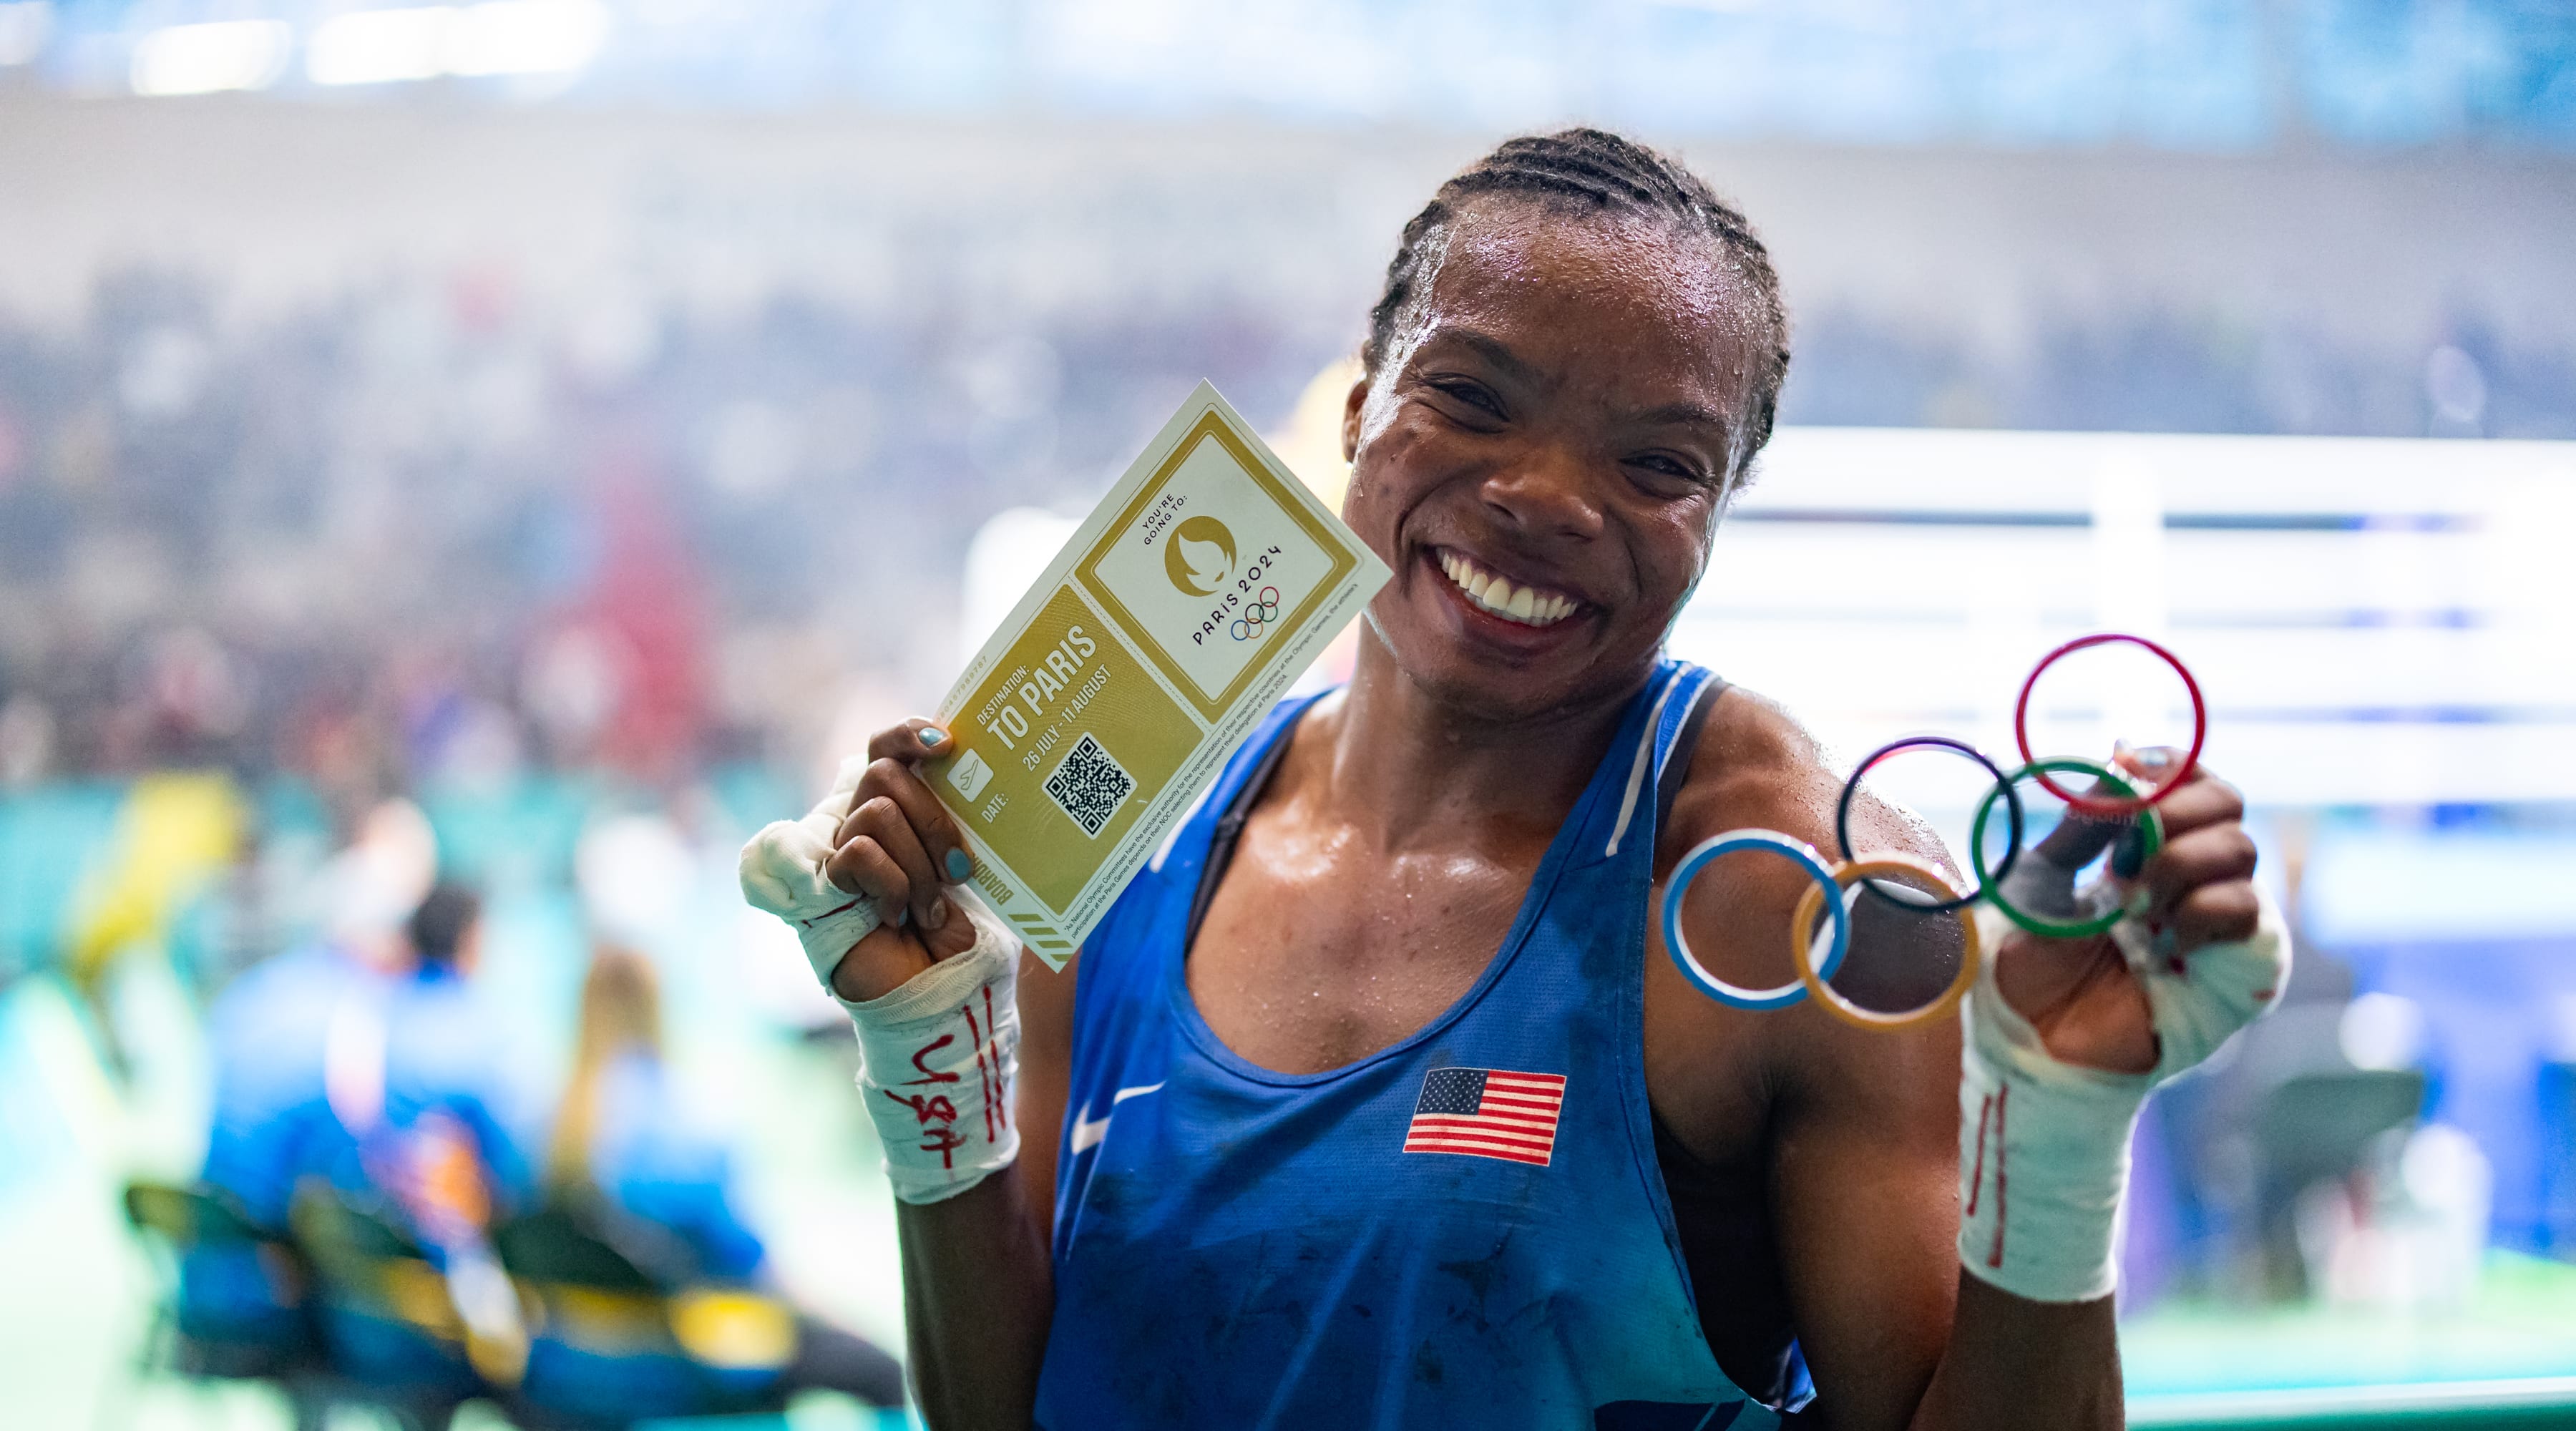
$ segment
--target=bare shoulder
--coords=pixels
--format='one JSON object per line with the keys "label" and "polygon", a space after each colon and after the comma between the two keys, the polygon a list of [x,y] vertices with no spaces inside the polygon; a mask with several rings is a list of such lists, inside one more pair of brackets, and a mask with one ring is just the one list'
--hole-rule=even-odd
{"label": "bare shoulder", "polygon": [[[1648,1077],[1661,1113],[1686,1142],[1720,1141],[1757,1111],[1765,1127],[1784,1115],[1917,1105],[1936,1123],[1957,1081],[1957,1034],[1950,1021],[1896,1034],[1856,1030],[1807,1005],[1762,1012],[1722,1007],[1680,975],[1660,937],[1660,917],[1648,918]],[[1778,831],[1811,845],[1829,866],[1839,860],[1834,815],[1846,771],[1789,711],[1759,693],[1729,685],[1712,708],[1667,825],[1658,830],[1652,916],[1659,916],[1667,877],[1693,846],[1717,834],[1749,827]],[[1796,981],[1789,946],[1789,917],[1810,878],[1786,860],[1749,854],[1721,859],[1693,881],[1680,923],[1694,955],[1720,977],[1748,986],[1769,987]],[[1852,806],[1851,835],[1861,853],[1900,850],[1948,867],[1948,854],[1925,821],[1864,791]],[[1935,946],[1940,932],[1901,916],[1873,922],[1866,935],[1880,960],[1902,961],[1914,941]]]}
{"label": "bare shoulder", "polygon": [[[1723,831],[1751,827],[1777,830],[1811,844],[1829,863],[1840,858],[1833,824],[1844,775],[1809,731],[1780,703],[1740,686],[1728,685],[1715,700],[1676,802],[1669,827],[1658,834],[1657,871],[1659,879],[1695,844]],[[1852,810],[1853,837],[1868,850],[1897,849],[1947,865],[1946,853],[1925,822],[1863,790]]]}

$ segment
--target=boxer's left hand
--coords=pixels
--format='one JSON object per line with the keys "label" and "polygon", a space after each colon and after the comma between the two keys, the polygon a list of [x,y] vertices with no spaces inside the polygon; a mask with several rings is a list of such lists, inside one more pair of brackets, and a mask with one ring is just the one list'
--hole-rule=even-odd
{"label": "boxer's left hand", "polygon": [[[2112,936],[2050,940],[2015,929],[1996,948],[1995,982],[2007,1002],[2039,1031],[2051,1056],[2062,1062],[2118,1073],[2143,1074],[2156,1068],[2159,1057],[2158,1034],[2147,994]],[[2260,906],[2252,878],[2257,850],[2242,825],[2243,801],[2239,791],[2203,767],[2195,767],[2181,787],[2157,804],[2166,831],[2164,844],[2131,881],[2150,893],[2142,919],[2151,934],[2169,933],[2174,959],[2184,962],[2203,947],[2244,943],[2256,933]],[[2126,753],[2123,767],[2150,781],[2180,762],[2180,752],[2155,748]]]}

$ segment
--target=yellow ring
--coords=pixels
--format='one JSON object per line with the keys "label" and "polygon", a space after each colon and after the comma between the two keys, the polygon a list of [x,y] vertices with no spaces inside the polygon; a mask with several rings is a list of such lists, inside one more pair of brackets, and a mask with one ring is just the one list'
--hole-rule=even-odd
{"label": "yellow ring", "polygon": [[[1825,891],[1822,885],[1811,882],[1793,911],[1789,929],[1792,955],[1800,980],[1815,1002],[1832,1016],[1856,1027],[1882,1031],[1900,1030],[1950,1015],[1973,984],[1979,971],[1982,949],[1972,904],[1949,911],[1961,924],[1964,942],[1959,972],[1938,999],[1919,1009],[1890,1014],[1865,1009],[1838,994],[1811,966],[1807,941],[1800,936],[1811,929]],[[1838,887],[1849,888],[1857,879],[1911,876],[1930,880],[1946,899],[1961,894],[1954,882],[1940,869],[1912,855],[1889,853],[1863,860],[1839,862],[1830,872]]]}

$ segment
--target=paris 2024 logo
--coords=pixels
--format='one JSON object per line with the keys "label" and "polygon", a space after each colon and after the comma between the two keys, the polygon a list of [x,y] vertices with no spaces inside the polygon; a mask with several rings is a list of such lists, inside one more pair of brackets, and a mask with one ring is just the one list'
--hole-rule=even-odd
{"label": "paris 2024 logo", "polygon": [[[1238,552],[1232,532],[1217,517],[1201,515],[1178,522],[1166,543],[1165,568],[1174,586],[1190,596],[1214,597],[1237,568]],[[1213,611],[1192,639],[1201,643],[1220,628],[1235,642],[1257,640],[1278,617],[1281,597],[1275,585],[1254,589],[1249,585],[1279,552],[1275,547],[1254,557],[1254,569],[1239,586],[1244,589],[1225,598],[1225,606]]]}

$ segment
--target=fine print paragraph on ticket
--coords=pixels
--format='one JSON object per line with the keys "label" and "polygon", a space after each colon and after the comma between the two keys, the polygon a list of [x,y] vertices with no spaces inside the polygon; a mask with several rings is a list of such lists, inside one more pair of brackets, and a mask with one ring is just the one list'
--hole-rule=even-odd
{"label": "fine print paragraph on ticket", "polygon": [[939,705],[940,723],[955,736],[955,748],[924,765],[927,782],[964,828],[977,865],[971,887],[1049,966],[1060,969],[1263,714],[1390,577],[1388,570],[1276,456],[1210,384],[1202,382],[1048,565]]}

